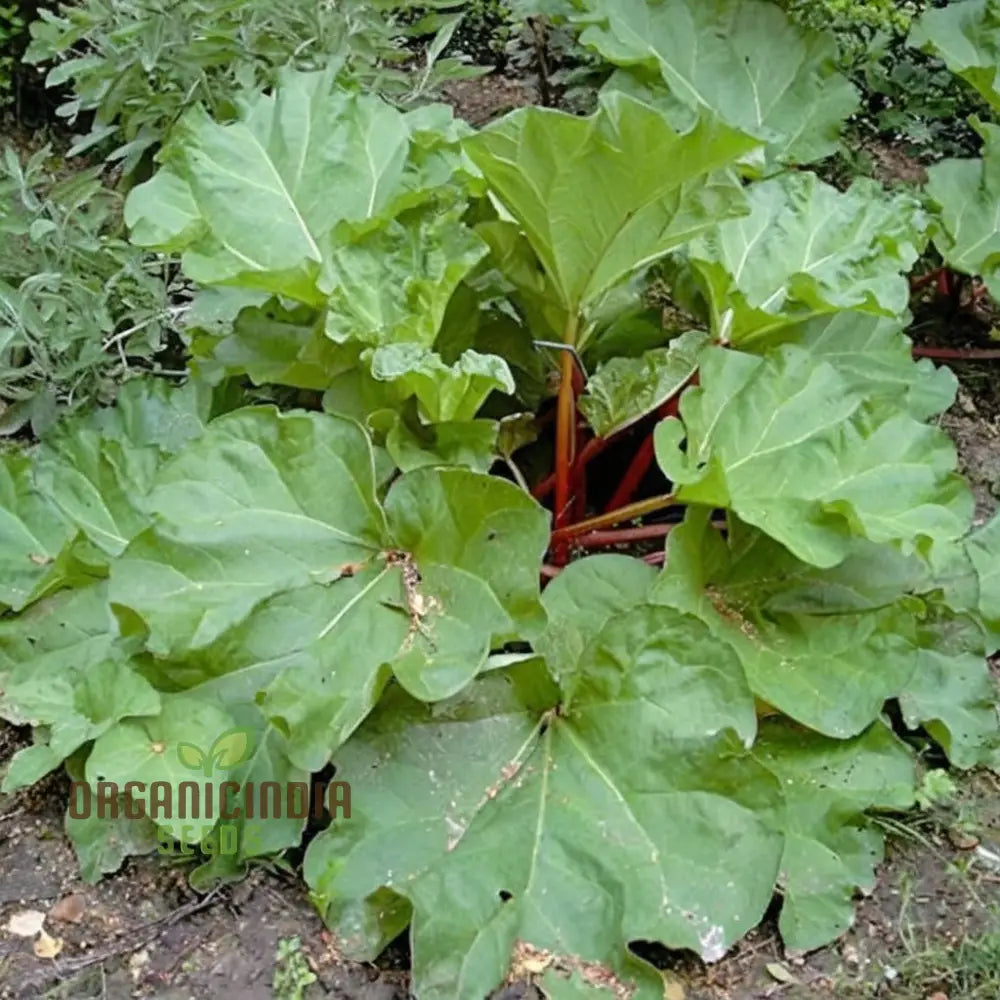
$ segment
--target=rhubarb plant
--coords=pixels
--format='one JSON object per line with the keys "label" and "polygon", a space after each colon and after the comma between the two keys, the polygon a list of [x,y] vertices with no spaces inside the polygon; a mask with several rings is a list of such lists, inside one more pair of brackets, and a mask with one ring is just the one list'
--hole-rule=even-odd
{"label": "rhubarb plant", "polygon": [[[83,783],[113,782],[149,807],[155,781],[177,791],[190,774],[182,753],[238,728],[252,750],[210,781],[302,783],[331,764],[352,789],[353,814],[333,817],[307,847],[303,874],[342,955],[371,960],[409,925],[418,998],[483,997],[507,979],[535,979],[548,995],[663,996],[660,974],[628,945],[651,940],[716,961],[782,896],[780,930],[790,948],[816,948],[850,927],[854,892],[871,888],[883,841],[870,813],[913,806],[922,750],[934,742],[962,769],[998,759],[996,699],[985,657],[1000,648],[1000,520],[972,531],[972,498],[937,418],[954,400],[955,377],[910,354],[905,276],[934,226],[919,199],[860,183],[843,193],[781,163],[825,151],[840,104],[819,108],[798,137],[775,138],[798,115],[796,86],[776,94],[782,113],[750,121],[719,92],[674,110],[654,90],[689,83],[660,43],[647,45],[645,90],[609,86],[590,118],[539,108],[521,109],[476,132],[438,105],[407,112],[344,89],[332,73],[285,73],[278,88],[245,101],[236,122],[189,112],[125,207],[134,242],[176,256],[196,296],[186,316],[190,379],[176,389],[138,381],[112,408],[79,415],[33,451],[0,455],[0,716],[35,733],[6,769],[5,790],[26,786],[63,764]],[[143,821],[69,817],[67,828],[88,879],[162,839],[204,844],[204,830],[149,812]],[[306,819],[242,813],[234,853],[205,858],[192,877],[200,888],[302,842]],[[587,471],[600,451],[639,443],[627,481],[656,463],[664,484],[598,514]],[[631,5],[592,7],[588,38],[618,54],[647,30]],[[777,16],[755,2],[724,43],[681,2],[664,5],[708,45],[757,55],[755,19]],[[659,551],[581,555],[627,537],[605,529],[642,517],[631,537],[668,539]],[[643,298],[654,271],[691,313],[662,323]],[[796,35],[804,78],[826,80],[825,49]],[[747,182],[754,157],[775,175]],[[553,468],[529,467],[549,446]]]}

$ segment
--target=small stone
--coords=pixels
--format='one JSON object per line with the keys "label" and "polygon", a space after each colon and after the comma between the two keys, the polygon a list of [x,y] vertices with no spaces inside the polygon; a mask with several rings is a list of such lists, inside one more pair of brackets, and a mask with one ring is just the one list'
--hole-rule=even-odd
{"label": "small stone", "polygon": [[50,908],[48,915],[51,919],[62,922],[77,923],[82,919],[85,911],[85,901],[83,896],[75,894],[65,896],[59,900]]}
{"label": "small stone", "polygon": [[959,850],[971,850],[977,847],[980,842],[979,838],[970,832],[957,828],[953,828],[948,830],[948,838],[953,847]]}

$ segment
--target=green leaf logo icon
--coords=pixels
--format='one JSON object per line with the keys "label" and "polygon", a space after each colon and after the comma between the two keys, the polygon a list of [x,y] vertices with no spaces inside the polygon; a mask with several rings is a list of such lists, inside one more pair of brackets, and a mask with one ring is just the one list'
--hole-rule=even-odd
{"label": "green leaf logo icon", "polygon": [[182,742],[178,744],[178,758],[183,767],[193,770],[200,771],[207,777],[211,777],[214,771],[224,771],[232,769],[248,759],[252,748],[252,730],[244,728],[235,728],[224,733],[215,740],[208,754],[194,744]]}
{"label": "green leaf logo icon", "polygon": [[192,744],[182,742],[178,744],[178,756],[181,764],[185,767],[192,770],[201,770],[205,759],[205,754],[200,748]]}
{"label": "green leaf logo icon", "polygon": [[230,770],[248,759],[252,746],[251,739],[253,731],[243,728],[236,728],[221,735],[213,744],[209,754],[210,760],[207,773],[211,773],[212,767],[219,770]]}

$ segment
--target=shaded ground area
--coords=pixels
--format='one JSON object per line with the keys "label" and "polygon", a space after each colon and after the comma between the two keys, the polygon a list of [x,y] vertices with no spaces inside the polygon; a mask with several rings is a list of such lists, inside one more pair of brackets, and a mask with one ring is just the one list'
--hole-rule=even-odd
{"label": "shaded ground area", "polygon": [[[298,881],[282,872],[257,869],[243,882],[199,897],[187,887],[185,868],[156,857],[130,861],[121,872],[92,887],[79,880],[73,855],[61,832],[63,782],[51,779],[45,787],[0,802],[0,926],[29,909],[46,913],[46,932],[63,943],[57,958],[36,958],[31,938],[0,933],[0,998],[106,998],[155,997],[163,999],[320,997],[397,1000],[408,997],[405,946],[394,947],[375,966],[342,961]],[[1000,779],[986,772],[969,777],[957,803],[925,815],[886,819],[891,844],[874,894],[860,904],[856,926],[837,945],[803,956],[785,954],[771,918],[719,964],[708,968],[689,956],[656,951],[648,955],[668,970],[669,1000],[762,1000],[769,997],[894,998],[898,1000],[986,1000],[1000,995]],[[537,993],[525,983],[497,992],[505,1000],[534,997]],[[957,950],[963,941],[974,942],[963,956]],[[972,985],[953,985],[963,973]]]}
{"label": "shaded ground area", "polygon": [[60,781],[50,781],[26,795],[0,801],[0,927],[13,916],[33,909],[46,914],[45,931],[63,943],[59,955],[49,960],[35,957],[32,938],[0,933],[0,998],[105,998],[154,997],[163,999],[296,997],[295,985],[316,976],[306,995],[375,1000],[406,998],[406,973],[390,968],[392,955],[382,968],[342,962],[301,886],[292,876],[257,869],[243,882],[199,897],[187,887],[185,868],[156,857],[132,860],[117,874],[92,887],[80,881],[73,852],[61,833],[65,790]]}

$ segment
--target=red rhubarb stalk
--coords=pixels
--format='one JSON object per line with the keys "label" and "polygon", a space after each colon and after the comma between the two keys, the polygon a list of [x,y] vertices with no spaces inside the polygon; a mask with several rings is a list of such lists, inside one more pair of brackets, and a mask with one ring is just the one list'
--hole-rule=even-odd
{"label": "red rhubarb stalk", "polygon": [[912,352],[915,357],[923,357],[942,360],[995,360],[1000,359],[1000,349],[980,348],[954,348],[936,347],[914,346]]}
{"label": "red rhubarb stalk", "polygon": [[[560,366],[560,383],[557,410],[554,518],[556,533],[569,520],[576,430],[576,405],[574,379],[574,358],[572,349],[575,345],[577,330],[577,317],[571,316],[568,321],[564,337],[565,348],[561,351]],[[568,549],[564,544],[556,543],[553,548],[553,562],[558,567],[564,566],[568,559]]]}
{"label": "red rhubarb stalk", "polygon": [[573,544],[585,548],[597,548],[631,543],[664,537],[676,526],[671,523],[659,523],[629,528],[592,531],[575,539]]}
{"label": "red rhubarb stalk", "polygon": [[666,494],[639,501],[568,526],[557,528],[552,535],[553,543],[562,543],[600,529],[612,526],[662,510],[675,505],[674,494]]}
{"label": "red rhubarb stalk", "polygon": [[[651,431],[641,444],[626,473],[606,507],[608,511],[614,510],[630,502],[644,479],[655,457],[654,431]],[[671,396],[660,405],[656,415],[661,419],[678,415],[679,397],[688,386],[697,382],[697,372]]]}

